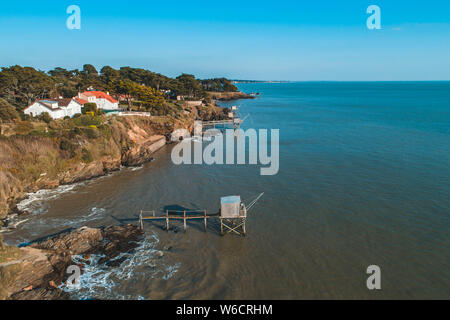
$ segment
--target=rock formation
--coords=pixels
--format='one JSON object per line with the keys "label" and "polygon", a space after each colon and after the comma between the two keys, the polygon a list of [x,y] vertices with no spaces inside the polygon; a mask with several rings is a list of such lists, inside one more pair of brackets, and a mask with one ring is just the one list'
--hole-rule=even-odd
{"label": "rock formation", "polygon": [[68,266],[73,264],[72,255],[80,255],[101,254],[105,256],[98,263],[107,263],[121,253],[131,251],[137,246],[142,234],[138,227],[129,224],[122,226],[110,226],[102,229],[85,227],[51,237],[47,239],[35,242],[25,248],[19,248],[3,246],[0,250],[0,299],[22,299],[31,300],[54,299],[68,299],[70,295],[57,287],[66,280],[69,275],[66,273]]}

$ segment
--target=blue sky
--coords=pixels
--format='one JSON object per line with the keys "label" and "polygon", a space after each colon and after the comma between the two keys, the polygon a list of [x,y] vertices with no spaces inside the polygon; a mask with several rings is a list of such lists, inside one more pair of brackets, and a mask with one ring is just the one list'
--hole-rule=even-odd
{"label": "blue sky", "polygon": [[[100,68],[105,65],[142,67],[171,76],[186,72],[202,78],[221,76],[240,79],[299,80],[450,80],[450,0],[413,1],[399,0],[379,1],[344,0],[290,1],[241,0],[215,1],[152,1],[41,1],[10,1],[2,3],[0,10],[0,66],[7,66],[17,64],[48,70],[58,66],[69,68],[81,68],[84,63],[90,63]],[[66,29],[67,7],[73,3],[81,8],[82,30]],[[381,8],[381,30],[367,30],[367,7],[373,3]]]}

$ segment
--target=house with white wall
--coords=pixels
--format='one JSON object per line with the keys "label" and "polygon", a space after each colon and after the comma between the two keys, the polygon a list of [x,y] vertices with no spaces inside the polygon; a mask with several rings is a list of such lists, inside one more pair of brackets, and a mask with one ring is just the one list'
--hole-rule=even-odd
{"label": "house with white wall", "polygon": [[24,113],[33,117],[36,117],[46,112],[50,115],[51,118],[56,119],[63,118],[67,116],[72,117],[76,114],[81,114],[81,110],[83,103],[75,99],[48,99],[44,100],[39,100],[35,102],[29,106],[24,110]]}
{"label": "house with white wall", "polygon": [[109,110],[115,110],[119,109],[119,102],[111,97],[109,93],[105,93],[100,91],[86,91],[80,94],[79,93],[78,98],[86,101],[90,103],[96,103],[98,109]]}

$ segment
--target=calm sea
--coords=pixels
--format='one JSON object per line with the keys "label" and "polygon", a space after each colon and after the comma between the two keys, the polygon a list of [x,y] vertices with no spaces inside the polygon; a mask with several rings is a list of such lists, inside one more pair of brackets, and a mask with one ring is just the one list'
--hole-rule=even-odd
{"label": "calm sea", "polygon": [[[95,226],[122,223],[135,223],[140,209],[204,208],[211,212],[218,211],[220,196],[239,194],[245,201],[262,191],[266,193],[249,214],[246,238],[231,235],[219,236],[219,224],[212,219],[205,234],[201,222],[189,224],[187,234],[175,223],[175,229],[167,233],[162,228],[164,223],[145,223],[145,240],[136,252],[132,254],[118,268],[100,267],[94,261],[83,277],[81,289],[72,291],[74,298],[177,299],[283,299],[348,298],[352,299],[419,298],[450,298],[450,82],[304,82],[294,83],[240,84],[239,88],[246,92],[260,92],[260,98],[223,104],[227,106],[238,105],[241,116],[249,114],[242,128],[280,129],[280,169],[276,176],[260,176],[259,166],[175,165],[170,160],[171,145],[159,151],[155,161],[137,169],[126,169],[106,177],[49,192],[36,193],[25,206],[35,213],[15,231],[4,235],[9,243],[21,243],[71,227],[86,225]],[[381,269],[381,290],[368,291],[366,268],[377,264]]]}

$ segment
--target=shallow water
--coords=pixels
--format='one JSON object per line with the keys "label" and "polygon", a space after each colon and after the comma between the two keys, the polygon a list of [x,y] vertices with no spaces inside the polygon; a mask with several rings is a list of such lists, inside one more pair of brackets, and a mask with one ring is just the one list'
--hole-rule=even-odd
{"label": "shallow water", "polygon": [[[109,176],[59,189],[64,193],[42,192],[23,205],[32,212],[17,230],[3,234],[8,243],[19,244],[72,227],[105,225],[121,223],[136,223],[140,209],[197,208],[217,213],[220,196],[238,194],[246,201],[260,192],[266,193],[250,213],[247,225],[247,237],[220,236],[218,222],[210,219],[207,233],[203,232],[202,221],[188,224],[188,232],[183,234],[181,223],[172,223],[178,232],[162,230],[164,222],[145,222],[146,238],[135,255],[131,255],[120,267],[94,269],[84,275],[82,289],[71,291],[74,298],[167,299],[288,299],[321,298],[450,298],[450,113],[450,82],[360,83],[318,83],[242,84],[239,88],[247,92],[260,92],[261,96],[254,100],[243,100],[225,105],[239,104],[241,115],[250,114],[242,128],[280,128],[280,170],[276,176],[260,176],[259,166],[247,165],[174,165],[170,158],[170,145],[155,154],[156,160],[137,169],[124,169]],[[373,263],[381,267],[383,290],[369,291],[366,286],[366,268]]]}

